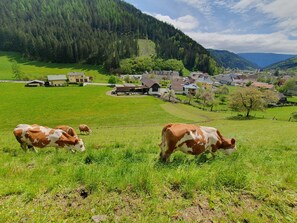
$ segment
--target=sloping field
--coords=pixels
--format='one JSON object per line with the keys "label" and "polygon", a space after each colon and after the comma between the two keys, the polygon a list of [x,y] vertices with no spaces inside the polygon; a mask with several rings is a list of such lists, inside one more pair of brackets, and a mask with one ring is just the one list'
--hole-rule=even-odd
{"label": "sloping field", "polygon": [[108,78],[104,70],[100,67],[91,65],[73,64],[68,64],[48,63],[36,61],[31,61],[22,57],[21,54],[13,52],[8,52],[0,51],[0,80],[14,80],[12,69],[12,65],[15,61],[19,68],[19,71],[23,73],[22,77],[29,80],[40,79],[46,79],[46,75],[61,74],[66,74],[70,72],[84,72],[88,76],[92,76],[95,82],[107,82]]}
{"label": "sloping field", "polygon": [[[0,103],[1,108],[0,115],[1,130],[0,137],[0,222],[96,222],[92,219],[105,219],[105,222],[297,222],[297,152],[296,123],[265,119],[245,121],[227,120],[228,114],[203,112],[184,105],[165,103],[153,97],[120,98],[107,96],[106,92],[110,88],[97,86],[58,88],[26,88],[21,84],[0,83],[1,94]],[[233,137],[237,139],[238,150],[229,157],[219,153],[214,158],[204,155],[196,157],[178,153],[173,154],[169,163],[163,164],[158,161],[161,127],[168,122],[189,122],[217,127],[227,137]],[[55,148],[39,149],[39,153],[23,152],[14,137],[12,132],[14,127],[19,123],[39,124],[53,127],[59,124],[67,124],[78,130],[78,124],[84,123],[90,126],[94,132],[90,135],[78,135],[84,140],[86,148],[85,153],[74,153],[64,150],[55,151]]]}

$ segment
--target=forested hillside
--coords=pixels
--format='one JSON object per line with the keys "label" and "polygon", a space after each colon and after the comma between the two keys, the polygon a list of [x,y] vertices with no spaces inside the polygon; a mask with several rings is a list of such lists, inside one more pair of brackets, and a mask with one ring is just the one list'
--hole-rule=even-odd
{"label": "forested hillside", "polygon": [[226,68],[237,69],[246,70],[250,70],[259,68],[257,65],[241,57],[234,53],[224,50],[218,50],[208,49],[208,52],[209,50],[211,56],[215,59],[219,66],[225,67]]}
{"label": "forested hillside", "polygon": [[267,70],[273,69],[276,70],[282,70],[295,71],[296,73],[297,69],[297,57],[293,57],[293,58],[288,59],[271,65],[265,68]]}
{"label": "forested hillside", "polygon": [[120,59],[137,56],[138,52],[137,39],[148,39],[154,41],[156,45],[157,56],[164,59],[168,59],[172,58],[180,60],[184,63],[185,67],[191,70],[198,70],[213,73],[214,62],[210,57],[208,52],[200,45],[172,26],[159,21],[152,17],[143,13],[132,6],[120,0],[53,0],[49,1],[39,0],[0,0],[0,50],[22,52],[26,57],[50,62],[104,64],[106,68],[118,68]]}

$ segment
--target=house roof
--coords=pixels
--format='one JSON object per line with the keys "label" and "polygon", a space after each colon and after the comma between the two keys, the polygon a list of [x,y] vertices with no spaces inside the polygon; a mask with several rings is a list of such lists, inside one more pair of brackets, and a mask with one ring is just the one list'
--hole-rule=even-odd
{"label": "house roof", "polygon": [[69,71],[68,76],[84,76],[85,75],[84,72],[70,72]]}
{"label": "house roof", "polygon": [[212,81],[210,77],[204,77],[206,76],[202,77],[201,77],[196,80],[196,82],[205,83],[209,84],[213,84],[214,83],[213,79]]}
{"label": "house roof", "polygon": [[66,75],[49,75],[47,76],[48,80],[48,81],[63,80],[67,80],[67,79]]}
{"label": "house roof", "polygon": [[270,89],[274,88],[274,85],[262,82],[254,82],[253,81],[252,86],[262,88]]}
{"label": "house roof", "polygon": [[184,88],[187,89],[198,89],[199,87],[195,84],[190,84],[188,85],[184,85]]}
{"label": "house roof", "polygon": [[28,84],[38,83],[43,85],[46,83],[44,81],[38,80],[31,80],[33,81],[28,81],[27,84]]}
{"label": "house roof", "polygon": [[183,79],[177,78],[179,79],[173,79],[172,81],[171,88],[175,91],[183,91],[184,82]]}
{"label": "house roof", "polygon": [[143,78],[142,80],[142,84],[149,88],[151,88],[154,84],[158,84],[156,85],[160,86],[158,82],[152,79],[147,78]]}
{"label": "house roof", "polygon": [[214,78],[220,82],[226,82],[230,83],[234,80],[228,75],[219,75]]}

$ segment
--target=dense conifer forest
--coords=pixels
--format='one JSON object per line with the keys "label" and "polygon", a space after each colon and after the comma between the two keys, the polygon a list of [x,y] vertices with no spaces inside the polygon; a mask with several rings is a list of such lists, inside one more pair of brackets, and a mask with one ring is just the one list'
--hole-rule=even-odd
{"label": "dense conifer forest", "polygon": [[0,50],[19,52],[30,58],[49,62],[72,63],[104,64],[107,69],[119,67],[119,63],[121,59],[137,56],[138,52],[137,39],[148,39],[154,41],[156,45],[157,57],[165,59],[177,59],[182,61],[185,67],[191,70],[199,70],[211,73],[214,72],[215,63],[207,51],[203,47],[181,32],[170,25],[159,21],[152,17],[143,13],[131,5],[121,0],[53,0],[49,1],[43,0],[0,0]]}

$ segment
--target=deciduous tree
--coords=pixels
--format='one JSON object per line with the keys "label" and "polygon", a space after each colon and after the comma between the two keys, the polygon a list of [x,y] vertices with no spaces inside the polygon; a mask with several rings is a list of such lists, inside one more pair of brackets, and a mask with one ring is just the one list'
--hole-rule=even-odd
{"label": "deciduous tree", "polygon": [[261,110],[265,110],[265,109],[269,103],[273,103],[278,101],[278,97],[277,93],[269,90],[264,91],[260,91],[259,89],[252,87],[246,87],[244,88],[240,88],[235,92],[232,94],[230,99],[229,106],[232,110],[242,112],[246,112],[246,117],[249,117],[251,111]]}

